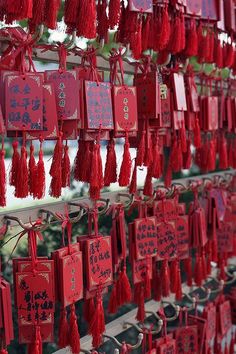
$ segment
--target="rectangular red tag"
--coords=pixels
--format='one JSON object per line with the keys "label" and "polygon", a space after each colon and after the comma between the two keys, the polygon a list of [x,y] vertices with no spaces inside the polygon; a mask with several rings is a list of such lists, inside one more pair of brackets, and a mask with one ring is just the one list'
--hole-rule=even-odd
{"label": "rectangular red tag", "polygon": [[42,130],[38,131],[33,131],[27,132],[26,137],[26,139],[37,139],[41,138],[44,139],[55,139],[57,138],[59,133],[58,124],[56,105],[55,94],[53,86],[50,84],[43,84],[43,121]]}
{"label": "rectangular red tag", "polygon": [[188,258],[189,256],[189,231],[188,216],[186,216],[188,215],[178,216],[175,222],[176,228],[176,233],[178,244],[177,252],[178,254],[178,258],[181,259]]}
{"label": "rectangular red tag", "polygon": [[86,108],[86,116],[85,127],[88,129],[102,129],[111,130],[114,128],[113,119],[112,109],[111,92],[111,88],[110,83],[102,82],[98,83],[94,81],[85,81],[85,86]]}
{"label": "rectangular red tag", "polygon": [[[170,96],[170,89],[168,89],[166,85],[160,85],[161,93],[161,122],[160,126],[164,128],[170,128],[172,123],[172,114]],[[165,88],[164,89],[161,87],[165,86]]]}
{"label": "rectangular red tag", "polygon": [[132,262],[132,279],[134,284],[142,282],[146,277],[147,273],[149,279],[152,279],[152,260],[149,256],[149,258],[138,260],[132,259],[131,264]]}
{"label": "rectangular red tag", "polygon": [[201,16],[202,12],[202,0],[186,0],[186,12],[191,15],[197,16]]}
{"label": "rectangular red tag", "polygon": [[144,13],[152,13],[153,11],[153,2],[150,0],[130,0],[129,3],[129,7],[130,11],[134,11]]}
{"label": "rectangular red tag", "polygon": [[135,225],[135,235],[136,255],[136,259],[141,259],[145,258],[149,256],[152,257],[156,255],[157,253],[157,241],[156,222],[156,218],[154,217],[146,217],[148,218],[135,219],[134,223]]}
{"label": "rectangular red tag", "polygon": [[170,259],[177,257],[177,238],[175,228],[175,222],[159,222],[161,223],[157,223],[157,229],[156,227],[157,233],[157,260]]}
{"label": "rectangular red tag", "polygon": [[51,272],[45,272],[27,273],[29,272],[18,272],[16,275],[16,282],[15,287],[17,303],[18,318],[18,322],[19,326],[33,325],[38,323],[43,324],[47,323],[49,324],[54,322],[54,285],[51,280]]}
{"label": "rectangular red tag", "polygon": [[56,99],[57,111],[58,119],[66,120],[67,119],[75,119],[80,120],[80,99],[79,101],[80,93],[80,81],[77,75],[77,70],[69,70],[61,72],[57,70],[49,70],[45,72],[45,77],[47,82],[51,83],[54,87]]}
{"label": "rectangular red tag", "polygon": [[232,222],[227,222],[223,221],[221,224],[220,229],[217,229],[216,231],[218,248],[218,252],[221,253],[228,252],[232,252],[233,250],[233,238],[234,240],[233,226]]}
{"label": "rectangular red tag", "polygon": [[31,73],[23,76],[17,75],[10,75],[6,76],[5,89],[6,107],[6,124],[8,130],[42,130],[43,124],[43,90],[42,85],[43,83],[41,74]]}
{"label": "rectangular red tag", "polygon": [[120,86],[114,86],[112,90],[113,96],[113,105],[115,132],[124,132],[122,133],[131,132],[136,132],[138,128],[137,109],[137,104],[136,87]]}
{"label": "rectangular red tag", "polygon": [[189,326],[177,328],[175,332],[176,346],[176,353],[179,354],[194,354],[198,353],[198,330],[197,326],[192,325],[194,326]]}
{"label": "rectangular red tag", "polygon": [[137,89],[137,94],[138,110],[139,118],[142,119],[143,115],[147,118],[153,119],[158,118],[161,113],[161,107],[160,86],[158,80],[158,72],[151,72],[146,75],[140,74],[137,75],[134,80],[134,84]]}
{"label": "rectangular red tag", "polygon": [[104,237],[91,238],[86,241],[85,254],[86,252],[86,265],[87,287],[89,291],[97,288],[100,284],[102,287],[110,285],[113,279],[112,264],[112,255],[111,236],[102,236]]}
{"label": "rectangular red tag", "polygon": [[231,311],[230,305],[230,301],[226,300],[228,301],[225,301],[221,304],[219,305],[220,323],[220,331],[223,336],[225,335],[232,326]]}
{"label": "rectangular red tag", "polygon": [[218,20],[218,0],[202,0],[202,13],[201,18],[209,21],[210,20],[214,20],[214,21]]}
{"label": "rectangular red tag", "polygon": [[78,252],[65,256],[60,259],[60,270],[61,268],[60,274],[62,286],[62,292],[61,296],[63,307],[65,307],[80,300],[83,296],[83,273],[82,256],[82,252]]}
{"label": "rectangular red tag", "polygon": [[[19,326],[19,343],[33,343],[35,340],[35,326],[29,325],[31,326],[28,325],[24,326]],[[54,340],[54,324],[41,324],[40,327],[40,333],[42,340],[42,342],[53,342]]]}
{"label": "rectangular red tag", "polygon": [[173,88],[174,96],[175,110],[178,111],[186,111],[187,109],[186,94],[185,89],[184,78],[183,74],[177,73],[173,73]]}

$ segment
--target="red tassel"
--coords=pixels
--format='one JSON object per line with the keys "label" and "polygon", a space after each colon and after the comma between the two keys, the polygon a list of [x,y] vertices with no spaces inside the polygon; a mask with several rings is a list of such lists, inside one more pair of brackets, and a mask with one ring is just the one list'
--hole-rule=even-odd
{"label": "red tassel", "polygon": [[186,41],[185,24],[185,18],[182,13],[181,11],[180,18],[180,27],[181,35],[180,46],[179,50],[180,52],[183,51],[186,45]]}
{"label": "red tassel", "polygon": [[233,66],[234,60],[234,49],[232,44],[227,43],[225,47],[226,49],[224,57],[224,67],[232,68],[231,67]]}
{"label": "red tassel", "polygon": [[174,173],[179,171],[180,163],[179,159],[180,159],[179,155],[179,151],[177,141],[176,136],[174,136],[171,148],[170,159],[169,157],[169,162]]}
{"label": "red tassel", "polygon": [[137,153],[136,162],[137,166],[142,166],[144,162],[145,148],[145,131],[142,131],[141,139],[140,139],[138,148]]}
{"label": "red tassel", "polygon": [[136,318],[138,321],[143,323],[145,318],[145,313],[144,296],[144,289],[142,285],[140,288],[140,290],[138,298],[138,309],[137,313]]}
{"label": "red tassel", "polygon": [[44,197],[45,193],[45,169],[44,165],[43,154],[42,143],[40,143],[39,160],[38,159],[37,170],[37,185],[35,189],[35,193],[34,197],[40,199],[41,199]]}
{"label": "red tassel", "polygon": [[44,16],[45,0],[40,0],[36,1],[33,1],[32,17],[30,22],[29,25],[31,33],[36,29],[36,25],[37,26],[44,22]]}
{"label": "red tassel", "polygon": [[129,188],[129,193],[131,194],[135,194],[137,190],[137,167],[136,160],[135,158],[135,163],[132,176],[131,181]]}
{"label": "red tassel", "polygon": [[108,41],[108,36],[109,22],[106,9],[107,9],[107,5],[106,0],[98,0],[97,7],[97,28],[98,40],[104,39],[105,43],[109,42]]}
{"label": "red tassel", "polygon": [[27,153],[26,148],[27,147],[23,146],[21,148],[21,155],[19,163],[19,170],[17,174],[17,178],[15,192],[15,197],[20,198],[25,198],[27,197],[29,192],[28,179],[28,174],[27,157]]}
{"label": "red tassel", "polygon": [[232,167],[234,163],[233,160],[234,160],[233,151],[233,145],[232,140],[230,140],[228,148],[228,163],[229,167]]}
{"label": "red tassel", "polygon": [[7,12],[10,16],[11,15],[12,20],[18,20],[27,19],[32,17],[32,0],[20,0],[18,1],[8,0],[6,4],[7,4]]}
{"label": "red tassel", "polygon": [[169,163],[166,170],[164,182],[166,188],[169,188],[171,186],[172,176],[172,169],[170,161]]}
{"label": "red tassel", "polygon": [[130,285],[129,279],[126,272],[126,267],[124,266],[122,271],[120,274],[119,283],[120,297],[121,301],[120,305],[127,304],[125,303],[130,303],[132,298],[131,286]]}
{"label": "red tassel", "polygon": [[74,29],[76,26],[78,13],[80,1],[78,0],[65,0],[64,13],[64,20],[66,24],[69,28]]}
{"label": "red tassel", "polygon": [[95,310],[93,314],[93,316],[90,322],[89,329],[89,334],[91,334],[93,338],[92,346],[96,348],[100,346],[102,341],[102,334],[104,333],[105,329],[104,311],[103,306],[101,294],[100,293],[97,297]]}
{"label": "red tassel", "polygon": [[185,50],[185,54],[187,57],[196,56],[198,52],[198,36],[196,28],[196,21],[193,19],[191,19],[190,22],[190,27],[187,31],[186,45]]}
{"label": "red tassel", "polygon": [[169,271],[168,260],[164,260],[163,262],[162,260],[161,274],[162,292],[162,296],[164,297],[168,297],[170,294],[170,282]]}
{"label": "red tassel", "polygon": [[104,185],[106,186],[110,186],[111,183],[116,183],[117,181],[117,169],[116,156],[114,139],[111,139],[108,144],[107,147],[107,155],[105,167],[104,180]]}
{"label": "red tassel", "polygon": [[59,348],[64,348],[69,345],[69,328],[67,320],[67,313],[66,309],[61,308],[59,327],[58,340],[58,344]]}
{"label": "red tassel", "polygon": [[229,354],[234,354],[234,343],[235,345],[234,340],[234,336],[232,332],[232,335],[230,345]]}
{"label": "red tassel", "polygon": [[197,117],[195,121],[194,134],[194,145],[196,149],[200,148],[201,146],[201,133],[200,129],[199,120]]}
{"label": "red tassel", "polygon": [[152,285],[153,295],[153,299],[156,301],[160,301],[161,299],[162,294],[161,283],[161,278],[160,273],[156,266],[156,264],[153,271]]}
{"label": "red tassel", "polygon": [[80,176],[82,161],[84,154],[85,149],[84,142],[83,140],[79,140],[78,143],[78,147],[76,156],[74,162],[74,166],[73,170],[74,174],[74,178],[77,182],[78,181],[80,180]]}
{"label": "red tassel", "polygon": [[51,181],[49,194],[53,197],[58,198],[61,196],[62,180],[62,145],[61,134],[58,139],[55,147],[54,150],[53,158],[50,170],[50,174],[52,178]]}
{"label": "red tassel", "polygon": [[228,348],[226,344],[224,354],[229,354]]}
{"label": "red tassel", "polygon": [[119,179],[119,186],[128,186],[129,184],[131,172],[131,158],[129,149],[130,145],[128,140],[128,136],[127,134],[125,140],[124,149],[123,160],[121,165]]}
{"label": "red tassel", "polygon": [[214,53],[214,61],[216,64],[218,68],[223,68],[223,51],[220,40],[216,38],[215,40]]}
{"label": "red tassel", "polygon": [[57,14],[60,7],[60,2],[56,0],[46,0],[45,4],[44,13],[44,22],[47,27],[51,29],[55,29],[57,24]]}
{"label": "red tassel", "polygon": [[118,25],[121,13],[121,11],[120,0],[110,0],[109,5],[109,23],[110,29],[112,29],[117,25]]}
{"label": "red tassel", "polygon": [[170,39],[171,28],[170,27],[170,23],[168,11],[168,7],[166,5],[165,8],[163,10],[162,21],[160,37],[159,48],[161,50],[165,49]]}
{"label": "red tassel", "polygon": [[145,273],[144,284],[144,298],[147,299],[151,297],[151,281],[149,277],[149,275],[148,268]]}
{"label": "red tassel", "polygon": [[150,198],[153,194],[152,178],[153,172],[152,166],[149,166],[147,170],[146,178],[145,181],[144,185],[143,194],[146,196],[150,196]]}
{"label": "red tassel", "polygon": [[1,349],[0,352],[0,354],[8,354],[8,351],[5,349]]}
{"label": "red tassel", "polygon": [[64,147],[64,155],[62,161],[62,187],[69,187],[70,185],[70,166],[69,149],[66,141],[66,145]]}
{"label": "red tassel", "polygon": [[183,35],[182,31],[182,27],[181,20],[179,16],[176,16],[173,24],[172,25],[171,33],[170,38],[168,45],[168,48],[171,53],[176,54],[180,51],[181,51],[182,41],[182,35]]}
{"label": "red tassel", "polygon": [[190,257],[185,259],[184,258],[184,263],[185,273],[187,277],[187,284],[190,288],[192,285],[192,262]]}
{"label": "red tassel", "polygon": [[94,298],[90,298],[84,301],[83,312],[84,317],[87,322],[87,323],[91,323],[90,322],[95,310]]}
{"label": "red tassel", "polygon": [[186,153],[183,154],[183,168],[186,169],[190,169],[191,167],[192,162],[191,147],[191,142],[189,138],[187,141],[187,149]]}
{"label": "red tassel", "polygon": [[41,354],[42,352],[42,340],[40,330],[40,326],[36,326],[35,342],[33,343],[32,344],[31,349],[31,353],[34,354]]}
{"label": "red tassel", "polygon": [[84,155],[82,158],[80,168],[80,181],[89,183],[88,182],[90,181],[91,170],[91,166],[93,154],[94,144],[95,143],[87,141],[83,143],[83,151]]}
{"label": "red tassel", "polygon": [[100,144],[99,139],[94,146],[91,161],[91,166],[93,166],[92,171],[91,169],[90,184],[90,198],[95,200],[100,198],[100,191],[104,184],[102,166],[102,161],[100,151]]}
{"label": "red tassel", "polygon": [[153,138],[152,150],[153,150],[152,156],[153,155],[152,173],[152,177],[156,178],[160,178],[162,173],[161,164],[161,159],[159,151],[158,139],[155,135]]}
{"label": "red tassel", "polygon": [[194,279],[195,283],[197,286],[201,286],[202,285],[203,275],[202,264],[202,260],[200,255],[196,255],[196,262],[194,270]]}
{"label": "red tassel", "polygon": [[13,152],[12,161],[10,173],[10,185],[16,187],[16,182],[18,178],[17,176],[19,171],[20,161],[20,155],[18,151],[18,141],[13,141],[12,145],[13,149]]}
{"label": "red tassel", "polygon": [[144,160],[143,162],[144,166],[148,167],[151,166],[151,165],[153,161],[153,148],[151,140],[149,135],[147,131],[146,138],[146,144],[145,151]]}
{"label": "red tassel", "polygon": [[125,39],[125,31],[127,16],[126,17],[127,9],[125,7],[124,2],[125,1],[121,0],[121,10],[119,22],[118,29],[115,35],[116,42],[118,42],[123,43]]}
{"label": "red tassel", "polygon": [[71,312],[70,316],[70,320],[69,339],[69,343],[73,354],[77,354],[80,353],[80,337],[78,329],[76,313],[75,312],[75,306],[73,303],[70,307]]}
{"label": "red tassel", "polygon": [[36,194],[37,182],[37,168],[34,156],[34,147],[31,141],[30,152],[30,156],[28,170],[29,168],[29,193],[34,196]]}
{"label": "red tassel", "polygon": [[209,34],[209,45],[208,58],[207,56],[206,60],[208,63],[213,63],[214,61],[214,34],[215,33],[211,32]]}
{"label": "red tassel", "polygon": [[186,134],[185,124],[183,122],[182,124],[182,128],[181,126],[180,132],[181,148],[183,153],[186,153],[187,149]]}
{"label": "red tassel", "polygon": [[177,285],[177,267],[178,269],[177,259],[175,259],[171,262],[170,267],[170,290],[172,293],[176,293]]}
{"label": "red tassel", "polygon": [[214,139],[212,139],[209,144],[207,162],[207,167],[208,171],[214,171],[215,169],[215,161],[216,163],[215,154],[215,144],[213,140]]}
{"label": "red tassel", "polygon": [[136,32],[133,37],[133,42],[130,43],[130,47],[132,51],[134,59],[138,60],[139,59],[140,59],[142,52],[142,20],[140,19],[139,18],[137,24],[137,28]]}
{"label": "red tassel", "polygon": [[113,286],[109,301],[108,308],[108,313],[113,314],[115,314],[116,313],[118,309],[117,298],[117,282],[115,282]]}
{"label": "red tassel", "polygon": [[181,274],[179,260],[177,263],[176,281],[176,289],[175,294],[176,300],[181,300],[183,295],[182,292],[182,291]]}
{"label": "red tassel", "polygon": [[141,39],[142,47],[142,51],[146,51],[148,48],[148,43],[150,28],[150,23],[151,19],[150,15],[147,15],[145,21],[143,18],[142,25],[142,41]]}
{"label": "red tassel", "polygon": [[227,145],[226,140],[224,135],[222,135],[222,136],[219,143],[219,168],[222,169],[227,169],[228,167],[228,160],[227,149]]}
{"label": "red tassel", "polygon": [[79,9],[77,19],[77,36],[80,37],[84,37],[88,39],[92,39],[96,37],[96,7],[95,0],[83,0],[80,2]]}
{"label": "red tassel", "polygon": [[4,157],[5,159],[5,151],[2,143],[2,148],[0,152],[0,206],[2,207],[6,206],[6,175],[5,162]]}

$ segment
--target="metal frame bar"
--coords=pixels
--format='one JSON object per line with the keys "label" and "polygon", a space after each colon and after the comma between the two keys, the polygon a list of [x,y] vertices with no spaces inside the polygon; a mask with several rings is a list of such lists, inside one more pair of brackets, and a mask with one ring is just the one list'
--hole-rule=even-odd
{"label": "metal frame bar", "polygon": [[[39,210],[43,208],[54,212],[64,213],[65,207],[66,202],[81,203],[86,203],[90,205],[92,204],[91,200],[87,197],[81,197],[79,198],[75,198],[69,201],[67,200],[62,200],[49,202],[44,204],[40,203],[36,205],[18,209],[8,210],[3,209],[5,208],[0,208],[0,225],[4,223],[4,216],[7,215],[17,217],[24,223],[29,223],[29,215],[32,222],[37,221],[38,217]],[[201,175],[196,176],[177,179],[172,181],[174,183],[180,182],[185,185],[190,181],[202,180],[206,178],[211,178],[215,176],[223,176],[227,173],[236,173],[236,170],[231,170],[229,171],[217,172]],[[126,188],[119,188],[115,191],[101,193],[101,197],[105,199],[109,199],[111,203],[118,202],[118,193],[126,191]],[[69,211],[73,212],[77,210],[78,212],[78,207],[72,205],[68,205]],[[14,222],[10,222],[12,227],[18,224]],[[160,183],[157,184],[160,185]]]}

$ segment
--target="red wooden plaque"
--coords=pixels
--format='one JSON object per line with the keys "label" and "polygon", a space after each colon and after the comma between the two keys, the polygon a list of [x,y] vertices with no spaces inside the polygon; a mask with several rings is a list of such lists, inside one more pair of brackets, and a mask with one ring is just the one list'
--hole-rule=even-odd
{"label": "red wooden plaque", "polygon": [[206,102],[206,117],[205,117],[207,124],[206,129],[209,130],[217,130],[218,128],[218,97],[214,96],[210,96],[205,98]]}
{"label": "red wooden plaque", "polygon": [[53,84],[55,91],[57,110],[58,119],[66,120],[67,119],[75,119],[80,120],[80,99],[79,101],[80,93],[80,82],[78,78],[76,70],[71,70],[60,72],[57,70],[50,70],[45,72],[46,81]]}
{"label": "red wooden plaque", "polygon": [[173,120],[173,128],[176,130],[178,130],[182,128],[185,122],[185,112],[183,111],[174,111],[172,112]]}
{"label": "red wooden plaque", "polygon": [[173,222],[159,222],[161,223],[157,223],[157,258],[158,260],[169,259],[175,258],[177,255],[177,238],[175,228],[175,223]]}
{"label": "red wooden plaque", "polygon": [[131,11],[151,13],[153,12],[153,4],[152,0],[129,0],[129,8]]}
{"label": "red wooden plaque", "polygon": [[86,240],[86,245],[85,249],[86,255],[86,263],[87,287],[89,291],[96,288],[100,285],[104,287],[110,284],[113,280],[112,255],[111,236],[104,236],[102,237],[93,238]]}
{"label": "red wooden plaque", "polygon": [[113,119],[112,109],[111,94],[111,88],[110,83],[102,82],[98,83],[94,81],[85,81],[85,86],[86,108],[87,118],[85,122],[85,127],[89,129],[100,129],[111,130],[114,128]]}
{"label": "red wooden plaque", "polygon": [[132,279],[134,284],[142,282],[145,278],[148,272],[148,278],[151,279],[152,277],[152,260],[151,258],[147,258],[145,259],[138,260],[132,259]]}
{"label": "red wooden plaque", "polygon": [[[170,128],[172,123],[172,114],[170,96],[170,90],[168,89],[166,89],[166,93],[162,95],[161,96],[161,113],[162,127],[165,128]],[[162,88],[161,91],[162,93]]]}
{"label": "red wooden plaque", "polygon": [[82,252],[77,252],[70,255],[65,256],[60,259],[60,267],[61,271],[60,272],[62,287],[61,286],[62,292],[62,296],[61,296],[63,307],[65,307],[79,300],[83,297],[83,275],[82,256]]}
{"label": "red wooden plaque", "polygon": [[63,120],[61,126],[61,130],[63,134],[63,139],[70,140],[76,140],[78,136],[78,120]]}
{"label": "red wooden plaque", "polygon": [[174,97],[175,109],[178,111],[185,111],[187,110],[186,95],[185,91],[184,78],[182,74],[177,73],[173,73],[173,85]]}
{"label": "red wooden plaque", "polygon": [[232,252],[233,250],[233,238],[234,240],[233,224],[230,222],[222,222],[221,225],[220,229],[217,229],[216,232],[217,236],[218,252],[221,253],[228,252]]}
{"label": "red wooden plaque", "polygon": [[43,121],[42,130],[38,131],[35,131],[27,132],[26,137],[28,139],[40,139],[38,138],[47,139],[56,139],[58,136],[59,131],[58,126],[57,112],[56,105],[55,94],[53,86],[50,84],[43,84]]}
{"label": "red wooden plaque", "polygon": [[200,108],[199,103],[199,98],[196,85],[195,86],[194,78],[190,76],[191,77],[187,77],[186,79],[188,87],[189,96],[190,100],[190,107],[192,112],[199,112]]}
{"label": "red wooden plaque", "polygon": [[113,104],[114,120],[115,132],[136,132],[138,128],[137,115],[137,106],[136,87],[120,86],[113,86]]}
{"label": "red wooden plaque", "polygon": [[54,287],[51,278],[51,272],[45,272],[38,272],[34,274],[29,272],[18,272],[16,275],[16,280],[15,287],[17,303],[18,317],[18,322],[19,326],[23,326],[37,324],[48,324],[53,323],[54,319]]}
{"label": "red wooden plaque", "polygon": [[177,329],[175,333],[176,345],[176,353],[179,354],[194,354],[198,353],[198,330],[197,326],[186,326],[188,327],[183,327],[177,328]]}
{"label": "red wooden plaque", "polygon": [[220,321],[220,330],[222,335],[225,335],[232,326],[231,311],[230,305],[230,301],[226,300],[228,301],[225,301],[221,304],[219,305]]}
{"label": "red wooden plaque", "polygon": [[160,86],[158,82],[158,72],[150,72],[144,78],[144,74],[139,74],[134,78],[134,83],[137,89],[138,110],[139,118],[143,119],[142,114],[146,117],[151,119],[158,118],[161,113]]}
{"label": "red wooden plaque", "polygon": [[154,217],[146,217],[148,218],[135,219],[134,223],[135,225],[135,235],[136,255],[136,259],[141,259],[145,258],[148,256],[154,257],[157,253],[157,241],[156,222],[156,218]]}
{"label": "red wooden plaque", "polygon": [[186,12],[191,15],[197,16],[201,16],[202,4],[202,0],[186,0]]}
{"label": "red wooden plaque", "polygon": [[[19,326],[19,343],[33,343],[35,340],[35,327],[31,325],[27,325],[25,326]],[[53,342],[54,338],[54,324],[41,324],[40,327],[40,332],[42,340],[42,342]]]}
{"label": "red wooden plaque", "polygon": [[183,215],[178,217],[175,222],[176,228],[176,233],[178,244],[178,250],[177,248],[178,258],[181,259],[188,258],[189,256],[189,232],[188,217],[187,215]]}
{"label": "red wooden plaque", "polygon": [[176,354],[176,341],[173,339],[168,339],[165,343],[165,341],[158,346],[157,349],[157,353],[160,354]]}
{"label": "red wooden plaque", "polygon": [[203,315],[207,322],[206,331],[206,340],[209,342],[211,342],[214,337],[215,339],[216,333],[216,308],[214,304],[212,303],[210,304],[208,304],[205,309]]}
{"label": "red wooden plaque", "polygon": [[35,74],[25,74],[24,76],[16,75],[10,75],[6,76],[5,90],[6,106],[5,105],[6,113],[6,124],[8,130],[42,130],[43,124],[43,99],[42,76],[41,74]]}
{"label": "red wooden plaque", "polygon": [[218,20],[218,4],[219,0],[202,0],[202,13],[201,17],[202,19],[211,20],[215,21]]}

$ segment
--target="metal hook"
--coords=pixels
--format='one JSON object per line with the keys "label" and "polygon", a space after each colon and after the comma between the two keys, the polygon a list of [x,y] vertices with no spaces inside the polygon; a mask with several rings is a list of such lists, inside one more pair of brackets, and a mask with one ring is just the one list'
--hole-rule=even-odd
{"label": "metal hook", "polygon": [[[145,311],[146,314],[153,315],[157,320],[157,329],[151,331],[149,332],[153,335],[159,334],[163,326],[163,320],[158,318],[157,317],[155,312],[149,311]],[[134,327],[138,332],[143,333],[144,333],[144,331],[148,330],[148,328],[142,325],[141,327],[138,323],[133,323],[126,321],[123,324],[123,328],[126,329],[128,328],[128,326]]]}
{"label": "metal hook", "polygon": [[64,43],[65,48],[67,49],[71,49],[75,46],[76,38],[76,33],[77,33],[75,29],[72,33],[70,40],[66,43]]}
{"label": "metal hook", "polygon": [[38,27],[38,31],[33,35],[35,36],[32,36],[32,40],[30,44],[31,45],[35,44],[37,42],[42,38],[44,31],[44,24],[40,24]]}
{"label": "metal hook", "polygon": [[[141,346],[143,339],[143,334],[141,333],[139,333],[138,338],[138,340],[136,344],[134,345],[129,345],[130,349],[130,350],[134,350],[139,348]],[[108,334],[103,334],[103,337],[106,338],[110,339],[120,348],[122,347],[122,343],[119,342],[115,337],[107,335]]]}
{"label": "metal hook", "polygon": [[133,194],[123,193],[118,193],[118,202],[121,202],[121,197],[124,197],[129,199],[128,202],[127,202],[123,204],[125,209],[129,209],[133,204],[135,200],[135,198]]}
{"label": "metal hook", "polygon": [[14,221],[18,223],[21,227],[24,230],[28,231],[34,229],[32,230],[37,230],[44,231],[48,226],[48,224],[37,224],[32,226],[27,226],[27,224],[25,224],[17,217],[5,215],[3,218],[5,220]]}
{"label": "metal hook", "polygon": [[[43,209],[39,209],[38,215],[41,219],[44,213],[47,215],[47,219],[46,219],[48,224],[46,225],[48,226],[54,222],[61,222],[62,220],[59,214],[53,212],[49,210]],[[81,208],[79,211],[77,216],[69,218],[70,223],[77,223],[87,212],[87,210],[82,207]],[[51,222],[50,217],[50,216],[53,218]],[[72,212],[68,214],[74,214],[74,212]]]}
{"label": "metal hook", "polygon": [[215,277],[211,276],[207,277],[211,280],[215,281],[217,283],[218,287],[213,289],[214,288],[208,287],[207,286],[208,283],[206,283],[204,284],[204,288],[209,289],[211,292],[211,294],[214,294],[222,291],[224,287],[224,282],[225,284],[224,280],[219,280]]}
{"label": "metal hook", "polygon": [[[207,288],[204,287],[204,286],[200,286],[202,287],[199,287],[194,290],[190,293],[189,294],[190,297],[194,297],[196,298],[198,303],[204,303],[209,300],[211,293],[211,289]],[[199,289],[200,289],[206,294],[205,297],[201,297],[201,298],[197,295],[196,294],[192,295],[190,294],[194,291],[198,290]]]}
{"label": "metal hook", "polygon": [[224,284],[229,285],[235,282],[236,281],[236,277],[235,273],[231,274],[228,270],[225,270],[226,275],[231,279],[224,282],[226,283]]}
{"label": "metal hook", "polygon": [[106,204],[105,205],[102,209],[99,209],[98,208],[98,213],[99,215],[103,215],[107,213],[107,212],[110,207],[110,199],[108,198],[106,199],[103,198],[96,200],[96,206],[99,208],[101,206],[97,205],[97,203],[101,202]]}
{"label": "metal hook", "polygon": [[192,297],[187,294],[188,293],[183,293],[183,296],[188,297],[186,298],[190,301],[188,302],[191,302],[191,306],[184,306],[188,312],[190,312],[194,310],[196,308],[197,300],[195,296]]}
{"label": "metal hook", "polygon": [[[168,317],[167,316],[165,317],[167,322],[171,322],[176,320],[179,316],[180,310],[180,306],[175,304],[171,302],[166,300],[162,300],[161,302],[162,304],[166,304],[170,306],[174,309],[175,313],[174,316]],[[160,318],[158,314],[157,312],[157,317],[159,317]],[[165,309],[164,305],[163,308],[164,309]]]}

